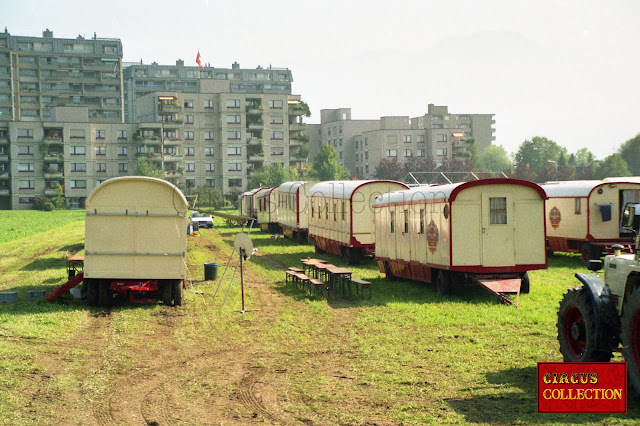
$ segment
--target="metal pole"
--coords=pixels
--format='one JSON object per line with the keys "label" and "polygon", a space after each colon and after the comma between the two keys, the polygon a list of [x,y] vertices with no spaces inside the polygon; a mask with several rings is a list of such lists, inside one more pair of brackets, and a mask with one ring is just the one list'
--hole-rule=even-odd
{"label": "metal pole", "polygon": [[243,262],[244,250],[241,250],[240,259],[240,271],[241,291],[242,305],[242,309],[241,313],[245,313],[245,301],[244,288],[243,267]]}

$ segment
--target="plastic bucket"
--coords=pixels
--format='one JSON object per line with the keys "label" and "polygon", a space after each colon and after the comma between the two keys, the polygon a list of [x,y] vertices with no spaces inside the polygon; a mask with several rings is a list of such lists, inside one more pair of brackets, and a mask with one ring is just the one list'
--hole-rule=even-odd
{"label": "plastic bucket", "polygon": [[207,281],[212,280],[210,281],[216,280],[217,277],[218,263],[204,263],[204,280]]}

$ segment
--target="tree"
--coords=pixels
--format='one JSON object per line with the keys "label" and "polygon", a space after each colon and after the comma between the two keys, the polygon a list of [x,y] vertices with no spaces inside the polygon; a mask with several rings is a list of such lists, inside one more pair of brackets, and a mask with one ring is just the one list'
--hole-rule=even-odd
{"label": "tree", "polygon": [[635,176],[640,175],[640,133],[633,138],[627,141],[620,147],[619,152],[628,165],[628,169],[631,174]]}
{"label": "tree", "polygon": [[163,179],[163,172],[155,163],[148,161],[143,158],[139,158],[136,164],[135,169],[135,175],[141,176],[145,176],[159,178]]}
{"label": "tree", "polygon": [[[574,155],[575,160],[574,164],[577,165],[589,164],[593,164],[594,159],[594,155],[586,148],[582,148],[577,151],[576,150],[575,157]],[[571,164],[571,162],[568,163]]]}
{"label": "tree", "polygon": [[388,157],[381,160],[376,167],[374,174],[374,178],[381,179],[395,180],[402,181],[406,175],[405,168],[398,161],[397,157]]}
{"label": "tree", "polygon": [[627,163],[621,154],[611,154],[602,161],[600,162],[595,171],[595,179],[603,179],[609,177],[617,177],[630,176],[631,174],[627,165]]}
{"label": "tree", "polygon": [[502,172],[511,168],[511,162],[505,149],[502,146],[490,145],[485,148],[483,152],[478,156],[475,164],[478,171],[491,172],[497,173]]}
{"label": "tree", "polygon": [[343,168],[337,161],[338,154],[336,150],[328,144],[323,143],[319,151],[316,155],[313,161],[311,173],[311,176],[318,180],[323,181],[344,179],[348,179],[350,175],[349,171]]}
{"label": "tree", "polygon": [[298,178],[297,172],[294,168],[293,177],[291,170],[287,170],[279,163],[273,163],[261,169],[255,171],[251,179],[248,189],[257,188],[261,186],[268,187],[274,187],[288,181],[295,180]]}
{"label": "tree", "polygon": [[[522,170],[524,165],[528,165],[535,177],[540,173],[548,176],[549,165],[549,161],[557,162],[562,154],[566,156],[566,148],[560,146],[555,142],[544,137],[534,137],[530,140],[525,140],[520,146],[515,156],[516,168]],[[545,179],[538,179],[539,180],[547,180]]]}

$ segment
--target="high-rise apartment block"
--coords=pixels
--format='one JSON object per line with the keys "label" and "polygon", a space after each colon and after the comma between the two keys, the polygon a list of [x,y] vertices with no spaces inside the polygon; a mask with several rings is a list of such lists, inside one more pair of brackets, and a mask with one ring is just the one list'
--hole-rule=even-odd
{"label": "high-rise apartment block", "polygon": [[339,163],[352,172],[352,176],[365,179],[373,177],[376,167],[383,158],[396,158],[401,162],[408,157],[431,157],[439,164],[460,156],[464,156],[472,137],[478,154],[494,140],[493,114],[453,114],[448,112],[448,107],[429,104],[427,114],[414,118],[403,116],[382,117],[378,120],[351,120],[351,108],[321,110],[321,124],[310,124],[307,131],[311,138],[313,152],[317,151],[322,143],[328,143],[337,150]]}
{"label": "high-rise apartment block", "polygon": [[242,69],[235,63],[230,69],[187,67],[180,60],[173,66],[122,63],[122,46],[119,40],[98,38],[56,39],[48,29],[41,38],[16,36],[0,32],[0,209],[31,209],[34,198],[40,195],[54,196],[62,194],[70,207],[83,207],[86,198],[96,185],[111,177],[135,174],[139,164],[151,165],[161,170],[166,179],[182,187],[213,187],[225,193],[244,191],[254,170],[272,163],[302,169],[307,157],[302,117],[308,109],[298,96],[291,94],[291,71],[279,68]]}

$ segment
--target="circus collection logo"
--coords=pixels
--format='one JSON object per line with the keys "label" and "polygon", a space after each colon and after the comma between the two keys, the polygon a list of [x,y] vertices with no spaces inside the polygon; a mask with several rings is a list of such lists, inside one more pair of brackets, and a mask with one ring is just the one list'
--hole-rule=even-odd
{"label": "circus collection logo", "polygon": [[439,235],[438,228],[432,219],[427,228],[426,233],[428,246],[431,253],[435,253],[439,239]]}
{"label": "circus collection logo", "polygon": [[551,225],[554,229],[558,227],[560,223],[561,219],[561,214],[558,208],[554,206],[550,211],[549,214],[549,218]]}

